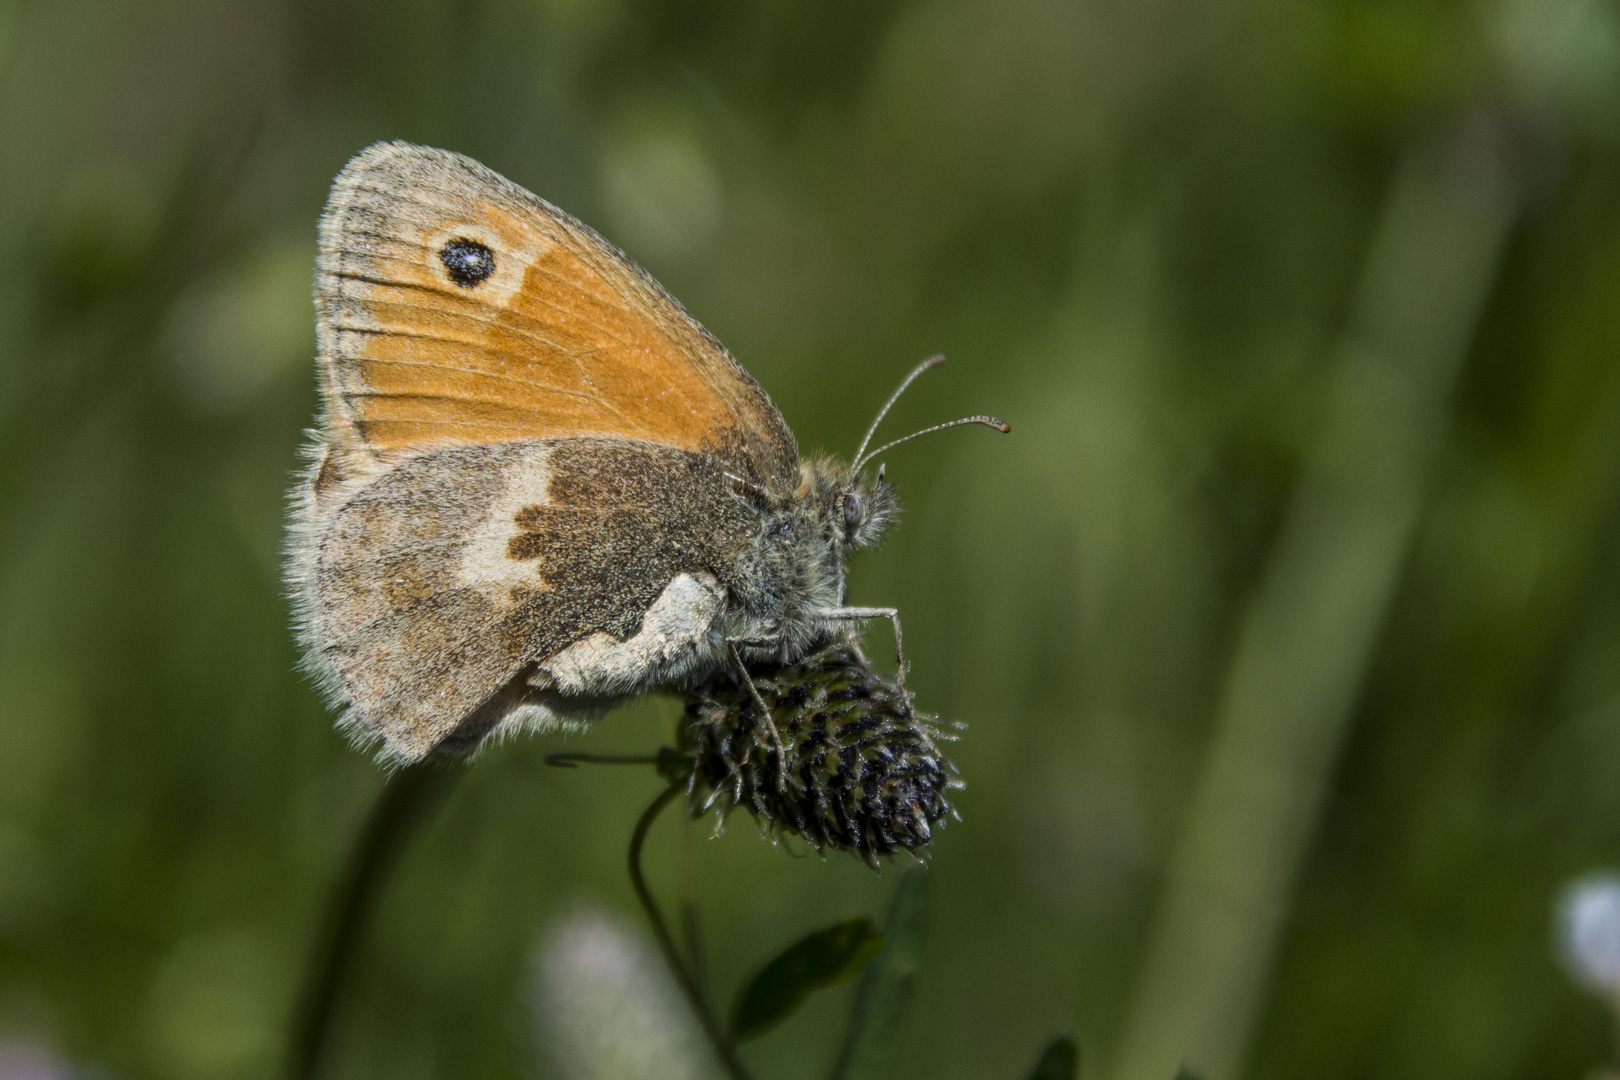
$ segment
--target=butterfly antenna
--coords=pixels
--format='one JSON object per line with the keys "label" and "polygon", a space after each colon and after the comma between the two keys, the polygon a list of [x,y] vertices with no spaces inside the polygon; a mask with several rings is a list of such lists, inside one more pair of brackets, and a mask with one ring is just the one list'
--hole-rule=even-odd
{"label": "butterfly antenna", "polygon": [[852,475],[858,473],[863,464],[878,456],[886,450],[924,435],[949,428],[966,425],[981,425],[991,427],[1004,433],[1010,432],[1011,428],[1006,422],[990,415],[976,415],[929,427],[888,443],[857,459],[851,470]]}
{"label": "butterfly antenna", "polygon": [[860,461],[865,450],[887,413],[913,381],[926,371],[943,362],[945,358],[943,354],[936,354],[922,362],[906,377],[879,411],[858,448],[855,455],[855,460]]}

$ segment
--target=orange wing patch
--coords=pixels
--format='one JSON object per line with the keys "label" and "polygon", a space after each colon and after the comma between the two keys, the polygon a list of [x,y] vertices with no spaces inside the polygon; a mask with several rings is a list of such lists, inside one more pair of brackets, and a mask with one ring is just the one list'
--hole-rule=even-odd
{"label": "orange wing patch", "polygon": [[336,181],[322,224],[318,282],[318,322],[328,438],[339,448],[377,453],[450,445],[603,434],[710,452],[764,483],[791,485],[798,468],[792,436],[769,399],[734,359],[646,274],[584,225],[469,159],[444,151],[391,142],[373,146],[353,160]]}

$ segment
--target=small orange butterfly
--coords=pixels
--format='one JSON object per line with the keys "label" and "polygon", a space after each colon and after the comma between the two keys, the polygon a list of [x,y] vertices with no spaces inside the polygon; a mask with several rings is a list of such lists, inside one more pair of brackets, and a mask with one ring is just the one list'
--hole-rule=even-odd
{"label": "small orange butterfly", "polygon": [[[397,764],[474,749],[486,739],[520,729],[582,724],[645,689],[689,687],[727,665],[747,680],[746,662],[793,663],[852,621],[889,617],[901,642],[895,610],[846,604],[844,563],[848,550],[876,543],[898,510],[892,486],[861,471],[885,446],[866,454],[876,421],[852,464],[800,459],[793,436],[766,394],[729,353],[644,271],[582,223],[470,159],[446,151],[393,142],[370,146],[336,178],[321,223],[316,285],[319,378],[323,407],[307,473],[294,495],[287,572],[309,670],[346,712],[340,725]],[[996,418],[977,415],[929,430],[973,422],[1010,430]],[[888,405],[937,357],[912,372]]]}

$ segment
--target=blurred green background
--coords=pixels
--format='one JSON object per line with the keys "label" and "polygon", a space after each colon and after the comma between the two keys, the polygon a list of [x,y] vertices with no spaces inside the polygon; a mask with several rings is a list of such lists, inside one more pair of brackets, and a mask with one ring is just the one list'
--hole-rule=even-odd
{"label": "blurred green background", "polygon": [[[886,432],[984,410],[1012,420],[1013,436],[954,431],[888,455],[908,513],[883,550],[856,559],[852,597],[901,608],[919,704],[970,725],[953,752],[969,785],[931,856],[935,922],[901,1077],[1020,1077],[1047,1036],[1073,1025],[1091,1076],[1167,1080],[1183,1059],[1210,1078],[1582,1078],[1613,1055],[1613,1016],[1560,972],[1549,927],[1566,881],[1620,861],[1620,18],[1614,0],[333,0],[0,0],[0,1076],[256,1080],[276,1075],[288,1008],[326,895],[381,780],[297,673],[278,569],[284,495],[314,406],[310,288],[316,218],[332,175],[367,142],[399,137],[468,153],[593,224],[656,274],[768,388],[804,446],[848,453],[898,377],[932,351],[952,358],[901,402]],[[581,904],[637,919],[623,871],[623,844],[658,782],[639,770],[547,770],[559,736],[504,745],[478,760],[399,864],[340,1015],[331,1076],[550,1076],[531,1015],[535,942]],[[721,996],[798,934],[883,905],[899,874],[772,849],[740,818],[721,839],[690,841]],[[824,1076],[849,990],[830,992],[746,1053],[765,1080]],[[671,706],[648,700],[611,717],[570,749],[642,749],[666,738]],[[673,896],[681,834],[665,821],[649,849],[654,880]]]}

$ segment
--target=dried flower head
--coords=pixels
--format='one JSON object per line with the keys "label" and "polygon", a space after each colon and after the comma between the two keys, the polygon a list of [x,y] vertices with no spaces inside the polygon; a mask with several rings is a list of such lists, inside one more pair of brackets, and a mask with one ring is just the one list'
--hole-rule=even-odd
{"label": "dried flower head", "polygon": [[935,829],[952,810],[948,791],[962,787],[954,766],[937,748],[941,740],[953,739],[957,725],[916,713],[908,696],[891,681],[872,671],[852,639],[835,641],[798,663],[749,673],[781,739],[781,755],[752,693],[730,673],[720,673],[688,694],[683,740],[694,761],[690,791],[693,814],[719,804],[722,820],[735,808],[744,808],[774,835],[798,834],[819,851],[829,848],[854,852],[870,864],[901,849],[915,850],[928,844]]}

